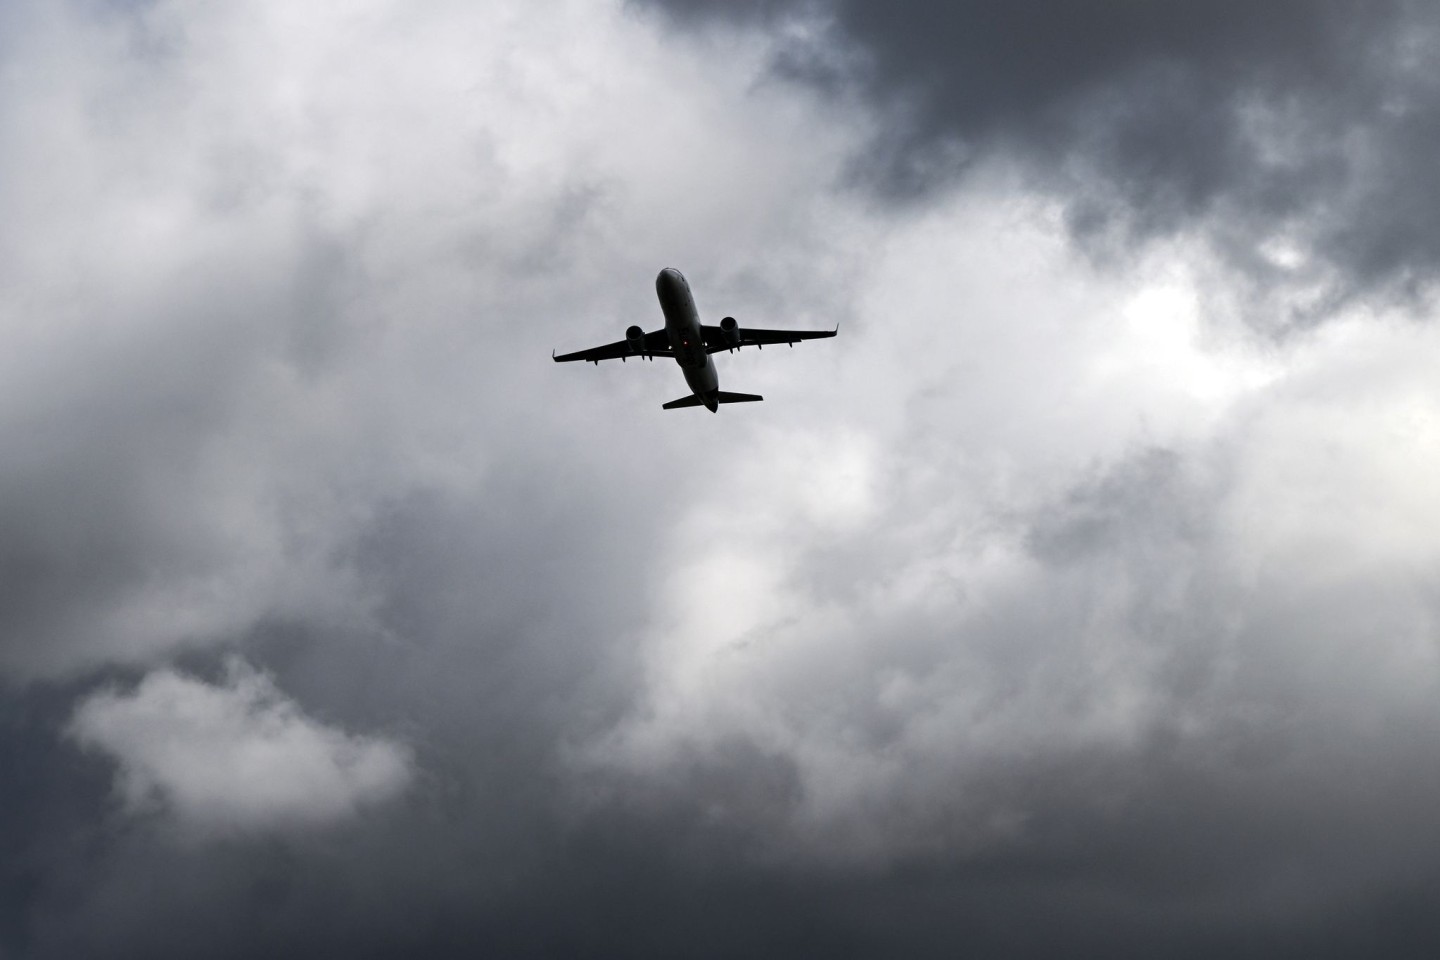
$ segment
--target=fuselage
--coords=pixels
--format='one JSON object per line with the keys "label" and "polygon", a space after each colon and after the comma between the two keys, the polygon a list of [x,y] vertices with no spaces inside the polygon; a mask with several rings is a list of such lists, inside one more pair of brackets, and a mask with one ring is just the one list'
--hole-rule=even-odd
{"label": "fuselage", "polygon": [[718,373],[712,358],[707,351],[701,328],[700,318],[688,283],[680,272],[673,268],[664,268],[656,278],[656,290],[665,319],[668,338],[687,383],[695,395],[713,412],[718,408]]}

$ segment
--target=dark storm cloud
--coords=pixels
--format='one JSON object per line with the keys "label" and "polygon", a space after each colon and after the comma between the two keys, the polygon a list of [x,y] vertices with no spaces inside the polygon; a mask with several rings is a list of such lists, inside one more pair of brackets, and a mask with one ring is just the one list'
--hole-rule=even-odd
{"label": "dark storm cloud", "polygon": [[1372,292],[1412,295],[1433,281],[1440,253],[1435,206],[1440,186],[1432,159],[1440,145],[1440,110],[1434,40],[1439,22],[1431,5],[1389,1],[1365,4],[1321,0],[1137,3],[1118,0],[938,3],[929,0],[731,3],[705,0],[644,0],[686,22],[805,19],[821,27],[784,46],[777,68],[835,91],[862,89],[883,117],[872,150],[856,162],[863,178],[892,198],[919,197],[996,155],[1019,161],[1034,183],[1064,201],[1070,231],[1093,251],[1117,253],[1136,240],[1201,230],[1228,263],[1250,277],[1256,294],[1288,293],[1268,305],[1285,313],[1259,321],[1272,327],[1319,316],[1349,297]]}
{"label": "dark storm cloud", "polygon": [[102,840],[102,831],[94,817],[109,792],[110,773],[106,763],[58,748],[57,736],[84,684],[20,691],[8,686],[0,692],[0,758],[6,772],[4,788],[0,792],[0,930],[0,956],[22,955],[31,937],[36,906],[78,880],[67,869]]}

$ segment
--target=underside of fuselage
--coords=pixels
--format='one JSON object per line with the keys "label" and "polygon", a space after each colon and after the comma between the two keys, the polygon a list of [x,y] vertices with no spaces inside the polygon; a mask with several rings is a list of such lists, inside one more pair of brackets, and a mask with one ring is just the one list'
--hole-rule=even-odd
{"label": "underside of fuselage", "polygon": [[694,403],[677,401],[663,405],[667,409],[682,406],[702,405],[717,413],[719,403],[728,401],[720,399],[718,372],[705,344],[698,312],[688,283],[680,272],[673,268],[664,268],[656,278],[656,290],[665,319],[667,334],[677,362],[695,398]]}

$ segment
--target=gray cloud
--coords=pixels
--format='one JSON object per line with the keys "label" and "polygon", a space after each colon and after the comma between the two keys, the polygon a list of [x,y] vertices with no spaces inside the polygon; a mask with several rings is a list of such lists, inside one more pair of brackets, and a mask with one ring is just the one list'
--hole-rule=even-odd
{"label": "gray cloud", "polygon": [[1091,253],[1121,255],[1137,241],[1199,231],[1251,285],[1252,319],[1270,330],[1315,321],[1355,296],[1412,296],[1432,286],[1440,239],[1432,227],[1437,119],[1432,42],[1437,26],[1430,7],[1398,1],[1364,5],[1326,2],[1132,4],[1117,1],[965,4],[834,2],[711,3],[704,0],[646,0],[683,23],[763,20],[771,25],[810,22],[775,61],[780,73],[874,103],[881,116],[874,143],[856,161],[861,178],[891,198],[924,198],[991,159],[1014,165],[1064,204],[1068,229]]}
{"label": "gray cloud", "polygon": [[[668,35],[632,11],[580,1],[546,4],[27,7],[5,46],[0,243],[0,676],[0,948],[15,956],[772,955],[1433,955],[1435,944],[1435,570],[1440,515],[1426,479],[1440,469],[1432,328],[1353,309],[1305,337],[1263,346],[1204,312],[1206,283],[1248,296],[1182,237],[1108,272],[1075,260],[1063,230],[1101,223],[1054,191],[1087,186],[1109,217],[1143,195],[1140,156],[1158,151],[1145,235],[1164,235],[1234,202],[1249,140],[1214,144],[1213,171],[1184,190],[1165,109],[1198,95],[1223,142],[1239,90],[1200,85],[1198,66],[1238,65],[1267,125],[1277,89],[1296,94],[1297,151],[1330,117],[1308,111],[1337,29],[1368,29],[1340,6],[1292,10],[1312,27],[1281,37],[1247,10],[1188,26],[1117,6],[1131,33],[990,65],[1014,89],[949,108],[909,73],[936,49],[893,23],[895,51],[863,36],[867,9],[756,3],[730,30]],[[835,342],[721,359],[727,387],[765,393],[758,411],[684,418],[657,409],[681,384],[663,363],[572,369],[546,356],[658,322],[650,280],[667,263],[687,270],[703,309],[769,325],[845,325]],[[117,762],[174,805],[187,776],[230,788],[185,807],[212,826],[203,845],[114,803]],[[270,724],[310,765],[272,785],[321,817],[289,819],[226,766]],[[354,747],[405,746],[404,790],[322,789]],[[875,203],[847,187],[883,129],[901,150],[870,165],[893,199],[923,186],[926,204]],[[218,800],[239,804],[250,829],[213,829]],[[1004,175],[1005,149],[1029,157],[1028,180]],[[1158,78],[1152,102],[1125,97],[1139,75]],[[1114,108],[1089,143],[1075,121]],[[943,172],[964,160],[976,175],[950,184]],[[166,702],[205,722],[173,723]]]}

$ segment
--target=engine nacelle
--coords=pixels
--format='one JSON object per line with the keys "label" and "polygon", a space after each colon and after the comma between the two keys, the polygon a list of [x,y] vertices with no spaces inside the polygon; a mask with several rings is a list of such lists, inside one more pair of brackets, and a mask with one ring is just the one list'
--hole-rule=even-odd
{"label": "engine nacelle", "polygon": [[739,346],[741,339],[739,331],[738,323],[734,317],[727,316],[722,319],[720,323],[720,329],[725,340],[728,345],[733,348]]}
{"label": "engine nacelle", "polygon": [[625,335],[627,343],[632,354],[640,355],[645,353],[645,335],[643,329],[638,325],[633,325],[627,328]]}

